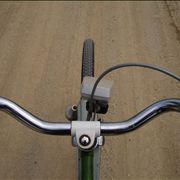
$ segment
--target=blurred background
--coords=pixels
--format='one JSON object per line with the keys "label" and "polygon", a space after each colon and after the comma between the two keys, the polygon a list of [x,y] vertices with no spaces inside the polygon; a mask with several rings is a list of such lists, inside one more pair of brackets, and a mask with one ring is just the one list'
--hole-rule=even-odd
{"label": "blurred background", "polygon": [[[109,67],[120,63],[135,62],[146,63],[164,67],[179,75],[180,71],[180,3],[176,1],[172,2],[157,2],[152,2],[0,2],[0,95],[13,100],[34,114],[50,121],[66,121],[64,113],[67,106],[78,102],[80,95],[80,87],[81,65],[82,47],[84,39],[91,38],[95,41],[95,72],[96,76]],[[101,180],[159,179],[180,179],[180,118],[178,113],[169,113],[161,116],[144,127],[132,133],[116,137],[107,137],[105,145],[102,149]],[[50,136],[39,134],[25,127],[6,114],[0,112],[0,179],[4,180],[33,179],[50,179],[75,180],[77,176],[76,155],[76,149],[71,146],[71,137]],[[114,72],[106,78],[113,79],[114,83],[109,113],[103,117],[104,121],[114,121],[127,119],[154,102],[164,98],[180,97],[179,86],[178,82],[160,73],[145,69],[132,68]]]}

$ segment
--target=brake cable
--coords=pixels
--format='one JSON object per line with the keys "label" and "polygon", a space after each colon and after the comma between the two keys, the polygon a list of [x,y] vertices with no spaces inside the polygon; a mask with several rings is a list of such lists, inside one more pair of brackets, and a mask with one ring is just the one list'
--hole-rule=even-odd
{"label": "brake cable", "polygon": [[[123,64],[119,64],[111,67],[106,70],[99,76],[95,82],[95,83],[92,90],[89,102],[89,107],[87,117],[87,121],[89,121],[92,116],[93,109],[95,110],[96,105],[96,101],[94,100],[94,96],[96,89],[98,85],[98,84],[103,77],[109,73],[117,69],[128,67],[136,67],[149,68],[149,69],[157,71],[165,74],[177,80],[178,81],[180,81],[180,76],[178,76],[175,74],[169,71],[168,70],[161,67],[158,67],[153,65],[138,63],[127,63]],[[93,120],[95,120],[96,112],[96,110],[94,113]]]}

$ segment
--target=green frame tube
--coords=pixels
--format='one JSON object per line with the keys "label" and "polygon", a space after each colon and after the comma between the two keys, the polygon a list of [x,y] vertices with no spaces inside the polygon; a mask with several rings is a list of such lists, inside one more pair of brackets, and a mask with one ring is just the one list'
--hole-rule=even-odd
{"label": "green frame tube", "polygon": [[80,177],[81,175],[80,179],[83,180],[93,180],[94,178],[94,157],[93,159],[94,152],[92,151],[82,151],[80,150],[81,159],[80,160],[80,165],[81,163],[80,169],[81,167],[80,174],[81,172]]}
{"label": "green frame tube", "polygon": [[[99,180],[100,168],[100,153],[101,149],[100,146],[97,146],[96,148],[90,151],[83,151],[79,149],[78,150],[78,180]],[[81,100],[78,107],[78,120],[86,120],[87,115],[86,106],[86,100],[81,99]]]}

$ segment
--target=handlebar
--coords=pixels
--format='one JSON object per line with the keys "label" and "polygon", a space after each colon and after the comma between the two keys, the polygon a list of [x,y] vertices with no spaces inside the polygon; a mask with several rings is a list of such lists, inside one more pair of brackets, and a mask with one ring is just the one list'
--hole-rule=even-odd
{"label": "handlebar", "polygon": [[162,100],[151,105],[139,113],[128,120],[120,122],[111,122],[113,123],[105,122],[101,123],[101,133],[104,135],[116,135],[129,132],[134,130],[149,122],[151,120],[161,114],[170,111],[175,111],[180,112],[180,99],[164,99],[166,100]]}
{"label": "handlebar", "polygon": [[71,124],[69,123],[51,122],[48,122],[41,119],[33,115],[29,112],[24,109],[20,106],[13,102],[5,98],[1,97],[0,98],[0,110],[2,110],[8,113],[13,116],[22,123],[32,129],[38,132],[51,135],[70,135],[71,133]]}
{"label": "handlebar", "polygon": [[[135,130],[159,115],[165,112],[171,111],[175,111],[180,112],[180,99],[165,99],[167,100],[162,100],[153,104],[136,115],[128,120],[120,122],[101,122],[101,134],[104,135],[117,135]],[[0,97],[0,110],[2,110],[8,113],[14,117],[22,123],[32,129],[38,132],[51,135],[71,135],[71,123],[67,122],[68,123],[56,122],[50,122],[40,119],[24,109],[20,106],[15,103],[14,102],[2,97]]]}

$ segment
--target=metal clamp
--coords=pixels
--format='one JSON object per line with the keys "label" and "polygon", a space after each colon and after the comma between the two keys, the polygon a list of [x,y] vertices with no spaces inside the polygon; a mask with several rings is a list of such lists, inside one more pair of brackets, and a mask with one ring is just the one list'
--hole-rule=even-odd
{"label": "metal clamp", "polygon": [[101,138],[102,140],[102,136],[100,136],[100,122],[98,121],[72,121],[71,134],[74,146],[78,146],[80,149],[87,150],[94,148],[97,145],[101,145],[103,144]]}

